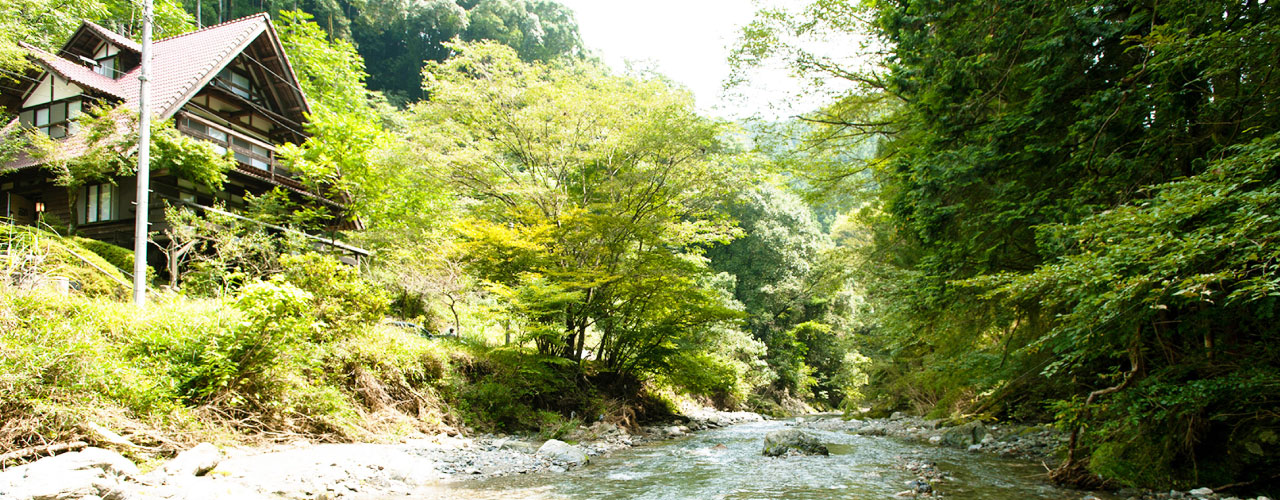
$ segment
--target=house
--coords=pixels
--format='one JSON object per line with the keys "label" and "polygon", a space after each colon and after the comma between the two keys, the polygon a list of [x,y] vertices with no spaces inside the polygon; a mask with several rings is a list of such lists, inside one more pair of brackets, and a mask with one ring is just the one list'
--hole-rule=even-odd
{"label": "house", "polygon": [[[276,161],[276,146],[286,143],[300,143],[308,137],[302,126],[309,106],[268,16],[259,14],[156,41],[152,45],[151,107],[157,118],[172,119],[180,132],[214,144],[219,151],[230,151],[238,161],[222,191],[215,192],[162,170],[152,172],[149,221],[153,232],[164,229],[164,205],[178,203],[207,208],[220,204],[233,211],[243,208],[245,194],[260,194],[281,186],[299,201],[329,208],[335,215],[343,213],[343,204],[310,191]],[[13,84],[0,87],[0,105],[18,117],[16,121],[61,141],[57,154],[72,156],[85,153],[84,134],[77,134],[77,117],[96,104],[119,105],[138,110],[141,45],[92,22],[85,22],[56,54],[25,45],[36,67]],[[115,182],[83,186],[73,193],[52,183],[52,175],[30,156],[22,155],[0,167],[0,215],[20,224],[32,224],[40,218],[74,223],[77,234],[132,248],[137,178],[117,178]],[[334,243],[350,252],[354,248]]]}

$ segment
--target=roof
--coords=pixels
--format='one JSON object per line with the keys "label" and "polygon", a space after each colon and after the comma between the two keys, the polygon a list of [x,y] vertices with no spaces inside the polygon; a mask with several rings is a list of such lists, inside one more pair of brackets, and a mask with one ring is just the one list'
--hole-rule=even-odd
{"label": "roof", "polygon": [[[261,13],[152,42],[151,83],[151,106],[154,115],[162,119],[171,117],[226,66],[264,33],[281,57],[276,69],[268,71],[286,73],[281,77],[291,79],[287,87],[295,94],[302,113],[309,112],[309,107],[298,86],[296,77],[267,15]],[[85,66],[26,44],[22,44],[42,68],[82,87],[120,99],[123,106],[135,110],[139,108],[140,91],[138,80],[141,73],[140,66],[114,79],[99,74]],[[84,31],[91,31],[126,49],[141,51],[137,43],[87,20],[72,38]],[[20,169],[39,164],[24,154],[0,169]],[[83,152],[74,136],[65,140],[62,156],[71,157]]]}
{"label": "roof", "polygon": [[85,21],[77,31],[77,33],[72,35],[69,41],[75,38],[80,30],[85,30],[92,31],[100,37],[119,47],[129,50],[136,53],[141,53],[141,48],[140,44],[122,35],[111,30],[89,21]]}
{"label": "roof", "polygon": [[123,98],[118,81],[98,73],[87,67],[57,56],[19,41],[19,45],[35,56],[37,64],[46,70],[56,74],[62,78],[84,87],[119,98]]}
{"label": "roof", "polygon": [[[281,66],[291,81],[291,88],[300,95],[297,79],[271,26],[270,19],[265,13],[261,13],[152,42],[151,91],[153,113],[160,118],[169,118],[260,35],[266,32],[285,60]],[[114,79],[103,76],[82,65],[26,44],[21,44],[47,69],[72,82],[122,99],[124,105],[132,109],[138,109],[140,66]],[[136,43],[95,24],[85,21],[84,26],[97,33],[107,33],[112,42],[130,49],[139,48]],[[309,110],[304,97],[301,101],[304,112]]]}
{"label": "roof", "polygon": [[[269,27],[269,18],[264,14],[258,14],[153,42],[152,47],[151,80],[152,111],[160,118],[169,118],[259,35]],[[132,109],[137,109],[140,89],[136,83],[141,73],[140,66],[119,77],[123,104]]]}

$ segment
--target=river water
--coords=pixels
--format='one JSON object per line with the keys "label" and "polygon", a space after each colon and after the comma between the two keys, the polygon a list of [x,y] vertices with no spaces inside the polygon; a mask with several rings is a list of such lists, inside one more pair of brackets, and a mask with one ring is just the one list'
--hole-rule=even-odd
{"label": "river water", "polygon": [[561,473],[542,473],[453,483],[445,496],[463,499],[884,499],[908,489],[907,482],[917,479],[917,474],[906,468],[906,463],[931,463],[949,479],[932,481],[933,488],[944,498],[986,500],[1029,499],[1081,499],[1086,493],[1052,487],[1045,478],[1045,468],[1039,464],[944,448],[902,442],[892,438],[854,435],[850,433],[807,428],[829,447],[831,456],[762,457],[761,452],[763,437],[770,432],[796,424],[791,420],[759,422],[700,432],[688,437],[632,448],[593,460],[590,465]]}

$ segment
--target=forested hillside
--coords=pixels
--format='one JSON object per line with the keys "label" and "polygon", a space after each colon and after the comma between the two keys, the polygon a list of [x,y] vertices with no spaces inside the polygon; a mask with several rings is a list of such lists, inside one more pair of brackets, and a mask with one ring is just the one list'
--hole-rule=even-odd
{"label": "forested hillside", "polygon": [[[257,437],[296,432],[331,440],[379,440],[411,429],[465,428],[558,435],[592,417],[630,425],[690,401],[777,415],[835,408],[857,418],[907,412],[946,422],[1051,422],[1071,439],[1052,475],[1062,482],[1087,486],[1275,488],[1280,445],[1280,84],[1272,73],[1280,51],[1280,13],[1268,2],[1215,0],[1010,2],[993,0],[822,0],[802,8],[763,9],[744,31],[731,60],[740,76],[780,61],[832,100],[796,117],[735,123],[699,115],[690,93],[658,75],[618,73],[588,55],[571,11],[549,0],[299,1],[165,0],[156,5],[159,38],[254,13],[268,11],[311,106],[304,143],[282,146],[278,156],[310,191],[344,203],[341,216],[298,205],[279,192],[248,199],[247,220],[171,207],[166,253],[176,264],[155,278],[170,287],[142,320],[130,316],[113,281],[81,268],[85,284],[70,302],[53,301],[23,288],[50,265],[77,266],[63,251],[96,253],[120,270],[130,267],[119,249],[74,238],[75,224],[45,219],[45,229],[2,233],[7,280],[0,283],[1,364],[0,447],[76,437],[78,415],[95,414],[198,434],[213,428]],[[0,86],[22,85],[28,62],[17,41],[54,49],[86,19],[133,36],[139,15],[131,2],[112,0],[11,0],[0,6]],[[68,189],[137,168],[124,139],[103,132],[82,160],[49,163]],[[161,125],[153,155],[216,192],[230,161]],[[373,252],[357,267],[345,267],[299,240],[251,221],[343,239]],[[0,142],[0,159],[32,144],[47,150],[58,146],[13,127]],[[105,110],[82,120],[94,131],[110,128]],[[338,218],[358,222],[359,230],[335,230]]]}
{"label": "forested hillside", "polygon": [[[45,266],[61,248],[78,256],[77,223],[44,217],[39,230],[6,232],[6,326],[4,370],[13,400],[1,437],[14,448],[78,434],[73,414],[111,412],[138,426],[166,420],[188,430],[206,423],[252,436],[299,432],[334,440],[379,439],[408,427],[561,433],[592,417],[633,425],[669,414],[681,400],[780,414],[843,406],[858,383],[862,358],[846,358],[851,309],[841,273],[818,265],[831,243],[810,208],[773,170],[774,156],[753,151],[749,134],[736,125],[697,114],[691,95],[659,75],[622,75],[585,56],[571,14],[554,2],[485,2],[306,5],[271,15],[310,109],[304,142],[279,146],[277,156],[309,191],[343,203],[343,214],[318,210],[281,191],[246,198],[245,218],[173,205],[165,213],[171,227],[155,234],[171,267],[158,272],[154,283],[168,285],[144,319],[129,319],[115,271],[71,301],[48,301],[29,289],[54,270]],[[53,50],[84,18],[132,35],[138,16],[129,3],[83,1],[51,18],[34,14],[50,5],[26,0],[7,6],[13,36],[2,40],[9,85],[26,85],[31,66],[16,45],[20,39]],[[131,120],[126,109],[102,109],[78,119],[88,134],[85,155],[66,160],[49,154],[46,167],[69,192],[133,172]],[[179,173],[215,193],[227,182],[228,158],[160,123],[152,166]],[[161,39],[224,19],[284,5],[209,3],[161,6],[157,34]],[[340,238],[373,252],[357,269],[346,269],[282,227]],[[7,152],[33,144],[42,155],[58,149],[58,144],[15,127],[4,144]],[[129,269],[127,254],[110,245],[92,245],[117,268]],[[334,231],[339,220],[358,221],[359,231]]]}
{"label": "forested hillside", "polygon": [[[1006,418],[1053,418],[1071,434],[1071,448],[1059,478],[1086,483],[1115,480],[1140,485],[1274,481],[1279,375],[1275,316],[1280,295],[1277,142],[1280,88],[1272,74],[1280,34],[1275,6],[1255,1],[1037,2],[891,0],[874,2],[817,2],[798,15],[766,11],[749,29],[736,57],[743,68],[777,56],[807,75],[845,80],[856,90],[803,119],[811,124],[801,172],[816,196],[846,196],[858,201],[841,236],[845,263],[867,304],[856,317],[867,331],[857,342],[876,360],[869,392],[883,408],[911,407],[932,414],[977,413]],[[804,42],[823,31],[862,36],[878,65],[854,67]],[[872,147],[860,161],[822,161]]]}

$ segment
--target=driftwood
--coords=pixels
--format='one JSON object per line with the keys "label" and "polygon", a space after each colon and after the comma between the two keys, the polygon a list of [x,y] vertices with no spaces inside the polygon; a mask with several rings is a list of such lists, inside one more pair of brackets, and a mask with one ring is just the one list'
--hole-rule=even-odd
{"label": "driftwood", "polygon": [[79,450],[89,446],[85,441],[75,441],[67,443],[57,443],[20,449],[0,455],[0,465],[10,462],[41,455],[47,455],[51,456],[60,453]]}

